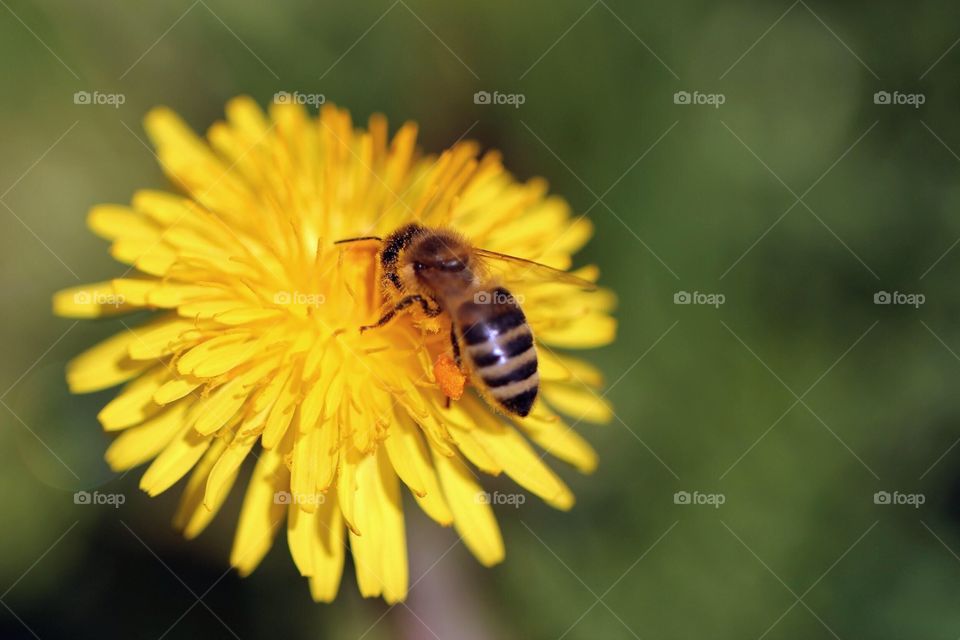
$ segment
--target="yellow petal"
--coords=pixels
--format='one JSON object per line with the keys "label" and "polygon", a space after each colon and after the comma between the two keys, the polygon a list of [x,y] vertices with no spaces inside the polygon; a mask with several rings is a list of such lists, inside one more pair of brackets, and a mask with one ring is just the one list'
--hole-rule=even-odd
{"label": "yellow petal", "polygon": [[249,397],[248,391],[245,387],[245,378],[241,376],[232,380],[213,391],[207,398],[196,402],[193,414],[197,417],[193,427],[202,435],[210,435],[223,427],[235,417]]}
{"label": "yellow petal", "polygon": [[246,333],[218,335],[188,350],[177,362],[177,370],[182,374],[193,374],[199,377],[214,377],[223,373],[248,359],[251,349],[250,336]]}
{"label": "yellow petal", "polygon": [[136,338],[131,332],[124,330],[71,360],[67,366],[67,382],[72,393],[84,393],[102,390],[127,381],[155,363],[149,362],[137,362],[128,357],[129,348]]}
{"label": "yellow petal", "polygon": [[342,517],[336,502],[335,492],[326,495],[318,502],[316,510],[311,513],[302,510],[292,503],[289,509],[287,534],[289,547],[295,564],[302,575],[310,577],[311,593],[315,601],[332,601],[338,591],[343,568],[346,545]]}
{"label": "yellow petal", "polygon": [[483,499],[484,493],[471,472],[458,456],[448,457],[434,454],[434,459],[445,494],[454,516],[454,526],[466,545],[482,564],[489,567],[503,561],[505,553],[502,537],[490,505]]}
{"label": "yellow petal", "polygon": [[568,253],[574,253],[584,246],[593,235],[594,231],[594,225],[588,218],[580,217],[567,225],[559,237],[553,243],[552,250]]}
{"label": "yellow petal", "polygon": [[363,535],[350,534],[351,548],[355,561],[358,585],[363,596],[370,597],[382,595],[388,603],[398,602],[406,596],[408,578],[407,555],[402,509],[397,478],[391,467],[383,450],[379,448],[378,453],[364,457],[357,466],[356,512]]}
{"label": "yellow petal", "polygon": [[541,380],[548,382],[577,382],[595,387],[603,386],[603,376],[599,369],[582,360],[559,354],[549,349],[541,348],[538,352],[538,370]]}
{"label": "yellow petal", "polygon": [[152,497],[163,492],[183,477],[197,462],[207,449],[210,443],[210,437],[201,435],[188,426],[166,447],[147,469],[140,482],[140,488]]}
{"label": "yellow petal", "polygon": [[202,501],[207,510],[213,511],[225,499],[237,476],[243,462],[247,457],[256,441],[256,437],[237,436],[228,445],[221,450],[215,462],[211,467],[205,479]]}
{"label": "yellow petal", "polygon": [[555,457],[571,464],[584,473],[590,473],[594,471],[597,465],[597,454],[590,444],[560,418],[545,408],[542,403],[528,417],[513,420],[536,444]]}
{"label": "yellow petal", "polygon": [[239,308],[243,306],[244,302],[233,298],[218,298],[214,299],[196,300],[184,303],[178,307],[178,314],[186,318],[195,319],[211,319]]}
{"label": "yellow petal", "polygon": [[315,535],[313,562],[314,573],[310,579],[310,588],[313,599],[320,602],[331,602],[336,597],[341,580],[344,563],[346,544],[345,529],[341,513],[336,502],[336,493],[330,492],[327,496],[327,500],[314,516],[318,526]]}
{"label": "yellow petal", "polygon": [[172,282],[164,280],[147,292],[147,304],[152,307],[167,308],[174,308],[193,300],[211,296],[220,293],[219,289],[212,287]]}
{"label": "yellow petal", "polygon": [[294,446],[291,479],[291,493],[295,502],[303,510],[311,513],[316,507],[317,466],[313,463],[319,455],[321,436],[320,429],[315,428],[297,436]]}
{"label": "yellow petal", "polygon": [[142,271],[151,275],[163,276],[176,261],[176,253],[162,242],[159,234],[154,238],[123,237],[114,242],[110,249],[110,254],[119,261],[129,265],[133,265]]}
{"label": "yellow petal", "polygon": [[164,227],[169,227],[186,218],[190,218],[191,210],[186,205],[187,201],[183,197],[170,193],[152,190],[139,190],[134,194],[132,202],[134,209],[145,214]]}
{"label": "yellow petal", "polygon": [[[339,371],[333,367],[328,367],[323,371],[320,380],[307,382],[306,394],[299,408],[299,414],[300,418],[299,425],[302,433],[318,427],[318,423],[327,395],[331,391],[332,384]],[[305,381],[310,380],[305,371],[309,363],[305,363],[303,376]]]}
{"label": "yellow petal", "polygon": [[384,442],[385,447],[392,463],[399,476],[415,495],[420,496],[426,495],[425,483],[421,475],[420,465],[414,459],[418,452],[417,435],[399,422],[391,426],[388,437]]}
{"label": "yellow petal", "polygon": [[[264,390],[264,395],[276,393],[276,399],[270,410],[263,435],[263,447],[269,449],[275,447],[285,434],[294,415],[300,387],[299,370],[293,369],[288,373],[285,381],[281,381],[281,377],[277,375],[268,390]],[[279,387],[271,386],[279,380]]]}
{"label": "yellow petal", "polygon": [[187,540],[194,538],[202,532],[217,513],[227,495],[227,491],[222,491],[218,500],[205,501],[205,490],[210,472],[228,446],[228,442],[226,438],[214,440],[204,455],[202,459],[194,468],[181,497],[179,506],[174,516],[174,527],[182,531]]}
{"label": "yellow petal", "polygon": [[260,390],[253,399],[252,405],[255,412],[259,412],[265,410],[269,411],[276,401],[291,372],[290,366],[281,366],[274,375],[270,377],[269,381],[260,388]]}
{"label": "yellow petal", "polygon": [[308,577],[314,575],[315,569],[314,555],[317,544],[316,536],[318,525],[316,521],[318,514],[316,509],[308,511],[300,508],[296,501],[291,501],[287,516],[287,538],[292,558],[301,575]]}
{"label": "yellow petal", "polygon": [[129,334],[135,338],[131,341],[129,352],[132,359],[139,360],[154,360],[173,353],[187,344],[196,340],[196,322],[169,315],[165,315],[145,325],[131,329]]}
{"label": "yellow petal", "polygon": [[105,458],[113,471],[124,471],[152,459],[162,451],[183,428],[187,407],[187,403],[179,403],[168,408],[141,424],[126,430],[113,441],[106,451]]}
{"label": "yellow petal", "polygon": [[262,137],[269,129],[269,124],[263,112],[257,103],[250,96],[240,96],[229,100],[225,110],[230,124],[233,129],[243,134],[246,138],[255,139]]}
{"label": "yellow petal", "polygon": [[[476,425],[477,416],[466,408],[471,397],[465,396],[463,400],[456,403],[452,403],[450,409],[443,409],[443,418],[449,429],[451,435],[455,440],[460,452],[466,457],[468,461],[484,472],[491,475],[499,475],[503,470],[501,466],[473,436],[472,431]],[[483,413],[487,413],[487,408],[480,408]],[[470,404],[471,408],[478,405]]]}
{"label": "yellow petal", "polygon": [[156,403],[161,405],[165,405],[182,398],[186,396],[196,389],[202,382],[189,376],[172,379],[166,382],[156,391],[153,398]]}
{"label": "yellow petal", "polygon": [[218,322],[228,325],[241,325],[275,319],[279,318],[283,316],[283,311],[276,309],[272,309],[248,307],[246,308],[237,308],[227,311],[221,313],[215,314],[214,319]]}
{"label": "yellow petal", "polygon": [[158,286],[161,280],[149,277],[126,277],[114,279],[110,282],[117,295],[123,296],[124,300],[133,305],[142,307],[147,305],[147,294],[153,289]]}
{"label": "yellow petal", "polygon": [[404,600],[407,594],[409,576],[408,569],[404,518],[398,478],[389,462],[388,457],[382,447],[375,453],[377,475],[366,482],[373,488],[373,499],[379,503],[382,538],[381,547],[382,558],[381,563],[383,574],[382,582],[384,599],[390,604]]}
{"label": "yellow petal", "polygon": [[185,153],[210,154],[207,146],[177,114],[168,108],[164,107],[156,107],[149,112],[145,118],[144,125],[150,139],[158,147],[173,147]]}
{"label": "yellow petal", "polygon": [[63,317],[91,319],[89,318],[107,317],[129,312],[135,308],[125,297],[115,291],[111,281],[93,284],[83,285],[62,290],[55,294],[53,300],[53,313]]}
{"label": "yellow petal", "polygon": [[90,211],[87,218],[87,225],[94,233],[108,240],[113,240],[124,237],[155,239],[159,236],[157,227],[148,220],[129,207],[118,205],[105,204],[94,206]]}
{"label": "yellow petal", "polygon": [[170,375],[165,365],[159,365],[149,372],[145,373],[131,382],[111,401],[99,412],[98,418],[105,430],[109,431],[123,429],[138,424],[160,410],[160,406],[153,401],[153,395]]}
{"label": "yellow petal", "polygon": [[601,314],[589,314],[558,327],[547,327],[539,328],[536,334],[538,339],[552,346],[575,349],[584,348],[594,348],[607,345],[615,339],[617,324],[612,317]]}
{"label": "yellow petal", "polygon": [[304,379],[311,380],[315,377],[318,371],[324,355],[329,352],[329,344],[325,341],[317,340],[310,348],[305,359],[303,375]]}
{"label": "yellow petal", "polygon": [[241,576],[249,575],[258,565],[269,549],[278,526],[282,522],[286,509],[286,504],[277,499],[277,493],[288,489],[289,473],[283,462],[283,457],[278,448],[263,451],[254,469],[243,503],[230,558],[231,565],[236,568]]}
{"label": "yellow petal", "polygon": [[332,485],[336,478],[339,461],[340,437],[340,424],[338,420],[331,418],[315,429],[320,432],[317,456],[313,463],[316,467],[315,492],[326,492]]}
{"label": "yellow petal", "polygon": [[551,406],[578,421],[583,420],[598,424],[607,424],[613,417],[612,409],[608,401],[587,387],[578,384],[544,383],[541,388],[544,397]]}
{"label": "yellow petal", "polygon": [[403,391],[402,395],[394,397],[397,404],[406,409],[411,418],[417,422],[428,439],[431,447],[448,455],[454,453],[450,446],[449,437],[443,425],[432,411],[433,403],[428,404],[425,400],[425,395],[422,389],[418,388],[414,385],[412,376],[403,376],[395,381]]}
{"label": "yellow petal", "polygon": [[423,474],[423,477],[427,479],[427,490],[424,496],[414,496],[417,502],[427,515],[442,526],[449,526],[454,522],[454,517],[441,490],[439,481],[436,471],[431,462],[428,470],[429,474]]}
{"label": "yellow petal", "polygon": [[495,476],[500,474],[503,470],[499,463],[490,454],[482,444],[478,442],[471,430],[451,425],[450,430],[451,435],[454,439],[460,452],[464,455],[469,462],[485,473]]}
{"label": "yellow petal", "polygon": [[356,475],[356,467],[364,457],[352,447],[347,446],[345,451],[341,452],[336,485],[338,500],[346,525],[353,534],[360,535],[361,531],[358,525],[359,518],[356,512],[356,494],[357,490]]}
{"label": "yellow petal", "polygon": [[486,412],[475,398],[465,398],[466,403],[478,420],[478,427],[469,432],[513,480],[523,487],[537,495],[556,508],[567,510],[573,506],[574,498],[568,487],[543,462],[530,446],[516,431],[513,427],[504,424]]}
{"label": "yellow petal", "polygon": [[238,212],[243,211],[243,199],[238,194],[244,194],[243,185],[213,153],[207,144],[194,133],[177,115],[167,108],[161,107],[150,111],[144,121],[145,129],[157,148],[162,168],[176,182],[180,183],[188,191],[193,192],[195,198],[204,205],[232,219],[238,219]]}

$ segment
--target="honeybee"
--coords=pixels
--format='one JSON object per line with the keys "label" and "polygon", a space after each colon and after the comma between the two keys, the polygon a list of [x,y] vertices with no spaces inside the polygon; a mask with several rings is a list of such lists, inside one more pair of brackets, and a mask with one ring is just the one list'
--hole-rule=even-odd
{"label": "honeybee", "polygon": [[359,327],[361,332],[384,326],[405,310],[418,307],[427,318],[446,314],[450,321],[450,340],[454,362],[463,370],[465,365],[481,395],[488,402],[511,414],[524,417],[530,413],[539,391],[538,361],[534,337],[525,315],[516,298],[492,276],[484,262],[501,261],[521,268],[526,276],[571,284],[590,290],[596,288],[591,282],[539,263],[475,247],[453,230],[409,224],[384,237],[368,236],[339,240],[335,244],[363,241],[376,241],[382,243],[377,255],[381,273],[381,286],[385,295],[397,302],[373,324]]}

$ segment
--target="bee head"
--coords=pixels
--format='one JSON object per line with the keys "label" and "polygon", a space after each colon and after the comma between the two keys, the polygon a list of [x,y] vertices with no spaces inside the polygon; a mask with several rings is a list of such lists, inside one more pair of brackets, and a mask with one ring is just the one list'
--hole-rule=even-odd
{"label": "bee head", "polygon": [[458,272],[466,269],[469,262],[469,249],[458,239],[438,234],[434,234],[426,237],[411,247],[409,258],[414,268],[415,272],[420,273],[430,270],[449,272]]}
{"label": "bee head", "polygon": [[436,287],[442,284],[462,280],[469,281],[472,277],[470,270],[470,246],[452,234],[440,233],[430,233],[412,244],[406,257],[412,267],[415,277],[422,283]]}

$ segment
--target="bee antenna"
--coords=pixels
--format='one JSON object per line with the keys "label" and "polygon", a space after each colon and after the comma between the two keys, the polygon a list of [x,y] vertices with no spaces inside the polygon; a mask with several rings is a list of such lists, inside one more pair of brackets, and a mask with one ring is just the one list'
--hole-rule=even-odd
{"label": "bee antenna", "polygon": [[352,243],[361,241],[374,240],[382,242],[382,237],[378,236],[363,236],[359,237],[348,238],[339,240],[333,242],[334,245]]}

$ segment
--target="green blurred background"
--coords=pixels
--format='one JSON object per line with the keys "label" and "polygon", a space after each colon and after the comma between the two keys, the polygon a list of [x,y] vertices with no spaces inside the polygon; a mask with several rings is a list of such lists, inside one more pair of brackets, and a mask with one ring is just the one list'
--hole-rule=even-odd
{"label": "green blurred background", "polygon": [[[426,0],[371,2],[71,2],[3,0],[0,10],[1,210],[3,300],[0,431],[0,637],[135,637],[442,638],[956,638],[960,631],[960,407],[960,295],[955,284],[960,268],[960,84],[960,25],[953,3],[787,2],[442,2]],[[422,147],[437,152],[464,134],[503,151],[507,166],[521,178],[541,175],[580,212],[589,210],[598,233],[580,259],[597,263],[621,299],[619,341],[593,355],[606,371],[618,419],[608,426],[579,428],[600,451],[601,467],[587,478],[555,464],[579,497],[571,513],[557,513],[535,500],[498,509],[509,555],[493,571],[480,568],[454,536],[408,508],[412,580],[418,580],[405,608],[359,598],[350,566],[335,605],[313,605],[280,537],[262,567],[244,581],[225,571],[239,493],[198,541],[183,542],[170,526],[178,490],[151,501],[137,490],[139,471],[117,478],[101,460],[107,441],[94,416],[111,393],[72,398],[62,378],[65,361],[118,326],[52,318],[49,297],[58,288],[107,278],[121,271],[84,224],[86,210],[98,202],[127,202],[137,188],[166,186],[139,123],[150,106],[168,104],[201,132],[220,116],[229,97],[248,93],[265,105],[278,90],[320,93],[364,121],[373,111],[420,122]],[[73,491],[94,488],[126,495],[123,507],[74,505]],[[73,104],[75,91],[124,94],[122,106]],[[477,90],[524,95],[522,107],[474,103]],[[925,295],[922,306],[874,304],[879,291]],[[723,294],[722,306],[674,304],[677,292]],[[723,95],[722,106],[675,103],[678,91]],[[922,496],[922,506],[875,504],[877,491]],[[877,91],[923,95],[924,105],[875,103]],[[723,495],[722,506],[675,503],[681,491]]]}

